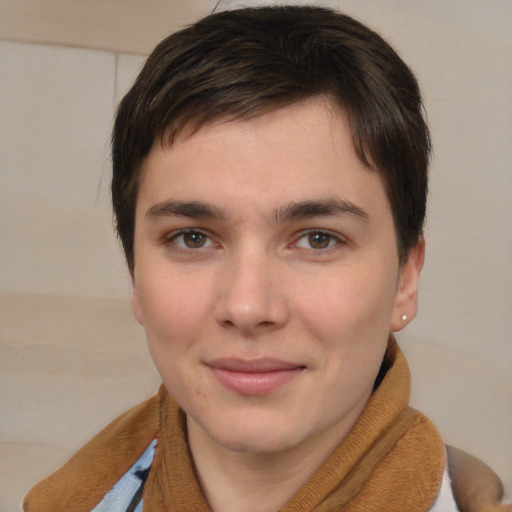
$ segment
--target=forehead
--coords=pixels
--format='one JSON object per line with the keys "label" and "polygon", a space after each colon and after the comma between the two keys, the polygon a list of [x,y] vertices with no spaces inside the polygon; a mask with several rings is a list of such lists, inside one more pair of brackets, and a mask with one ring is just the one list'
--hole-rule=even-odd
{"label": "forehead", "polygon": [[153,203],[170,199],[199,199],[193,196],[207,196],[208,200],[231,201],[245,197],[250,203],[258,199],[263,203],[278,206],[280,202],[305,200],[349,195],[351,201],[387,201],[380,175],[364,166],[356,153],[352,140],[351,127],[341,109],[328,100],[312,99],[246,120],[218,121],[201,126],[197,131],[186,131],[170,146],[155,143],[143,165],[139,191],[139,200]]}

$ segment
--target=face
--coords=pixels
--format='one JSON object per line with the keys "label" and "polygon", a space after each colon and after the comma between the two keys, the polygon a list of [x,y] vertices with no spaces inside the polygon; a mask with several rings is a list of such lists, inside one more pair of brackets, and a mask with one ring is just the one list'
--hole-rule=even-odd
{"label": "face", "polygon": [[320,100],[310,100],[246,121],[233,121],[207,125],[191,136],[184,136],[169,149],[155,143],[143,167],[136,211],[133,287],[133,305],[136,318],[145,328],[151,354],[169,392],[187,413],[189,432],[199,432],[221,448],[239,452],[273,453],[330,439],[339,441],[350,429],[367,402],[386,347],[389,332],[403,327],[402,315],[415,316],[417,279],[421,263],[418,248],[403,267],[399,267],[392,214],[380,176],[360,163],[352,145],[349,125],[336,108]]}

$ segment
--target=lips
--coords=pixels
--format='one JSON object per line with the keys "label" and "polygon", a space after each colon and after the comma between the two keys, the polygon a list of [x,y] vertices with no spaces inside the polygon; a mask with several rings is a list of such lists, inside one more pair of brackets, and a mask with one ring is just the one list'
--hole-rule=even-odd
{"label": "lips", "polygon": [[207,364],[211,369],[215,378],[225,387],[241,395],[252,396],[265,395],[288,383],[302,374],[306,367],[297,364],[276,359],[269,358],[254,360],[244,360],[228,358],[211,361]]}

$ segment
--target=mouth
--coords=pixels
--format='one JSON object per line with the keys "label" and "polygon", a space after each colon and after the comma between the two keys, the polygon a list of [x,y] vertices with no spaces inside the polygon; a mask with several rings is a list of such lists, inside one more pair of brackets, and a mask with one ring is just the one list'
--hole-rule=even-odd
{"label": "mouth", "polygon": [[220,384],[238,394],[246,396],[258,396],[267,394],[288,383],[299,376],[305,371],[306,367],[301,365],[281,360],[268,358],[255,360],[244,360],[229,358],[211,361],[206,365],[211,368],[214,376]]}

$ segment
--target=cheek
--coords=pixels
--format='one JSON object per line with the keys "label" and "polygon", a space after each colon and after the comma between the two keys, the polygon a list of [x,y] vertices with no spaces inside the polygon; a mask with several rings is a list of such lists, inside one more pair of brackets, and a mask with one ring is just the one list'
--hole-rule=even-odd
{"label": "cheek", "polygon": [[154,281],[146,280],[141,290],[141,303],[144,316],[144,326],[149,350],[155,366],[168,390],[181,405],[186,405],[180,399],[190,393],[198,394],[200,392],[193,387],[197,384],[196,379],[190,377],[190,364],[199,359],[197,352],[206,321],[203,313],[205,309],[204,294],[198,293],[183,280],[171,282],[161,279]]}
{"label": "cheek", "polygon": [[344,268],[322,279],[322,285],[305,284],[295,297],[303,297],[298,303],[302,317],[312,330],[316,331],[320,337],[331,338],[334,342],[345,335],[368,337],[375,336],[380,339],[387,336],[390,331],[391,316],[394,307],[395,291],[394,275],[386,275],[381,268],[376,267],[374,271],[364,271],[354,268]]}
{"label": "cheek", "polygon": [[208,294],[200,282],[182,275],[176,277],[159,273],[152,276],[146,275],[139,280],[138,295],[148,342],[151,350],[162,349],[171,351],[177,349],[176,345],[183,347],[187,345],[202,328],[205,324],[210,300]]}

